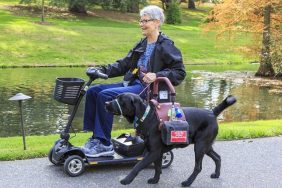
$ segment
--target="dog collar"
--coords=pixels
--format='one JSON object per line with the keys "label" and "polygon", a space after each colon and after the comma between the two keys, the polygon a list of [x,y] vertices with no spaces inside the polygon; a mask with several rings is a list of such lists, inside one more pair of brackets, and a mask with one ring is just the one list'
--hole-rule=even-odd
{"label": "dog collar", "polygon": [[140,122],[143,122],[147,116],[151,108],[150,105],[148,105],[141,119],[140,118]]}
{"label": "dog collar", "polygon": [[122,116],[122,113],[123,115],[121,107],[117,99],[115,99],[116,104],[117,103],[119,110]]}

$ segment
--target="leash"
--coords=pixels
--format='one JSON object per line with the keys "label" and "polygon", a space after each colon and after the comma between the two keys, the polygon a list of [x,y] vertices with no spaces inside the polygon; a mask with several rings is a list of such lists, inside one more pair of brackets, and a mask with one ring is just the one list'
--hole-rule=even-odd
{"label": "leash", "polygon": [[[115,101],[118,107],[122,117],[123,113],[120,105],[117,99],[113,100]],[[139,94],[139,97],[151,84],[151,83],[147,85]],[[142,121],[146,118],[144,117]],[[147,116],[146,114],[145,116]],[[148,113],[148,112],[147,111],[147,113]]]}
{"label": "leash", "polygon": [[[148,114],[151,108],[150,109],[150,105],[148,105],[141,119],[138,119],[137,116],[135,116],[133,124],[134,124],[134,125],[135,130],[139,125],[137,122],[138,120],[142,123],[144,121]],[[142,93],[149,87],[150,87],[150,86],[152,83],[148,84],[139,94],[140,97]],[[148,99],[148,97],[146,98]],[[146,101],[148,102],[150,101]]]}
{"label": "leash", "polygon": [[121,114],[121,117],[123,115],[121,107],[117,99],[113,100],[117,103],[119,110]]}
{"label": "leash", "polygon": [[151,83],[147,85],[139,94],[140,97],[141,95],[151,84]]}

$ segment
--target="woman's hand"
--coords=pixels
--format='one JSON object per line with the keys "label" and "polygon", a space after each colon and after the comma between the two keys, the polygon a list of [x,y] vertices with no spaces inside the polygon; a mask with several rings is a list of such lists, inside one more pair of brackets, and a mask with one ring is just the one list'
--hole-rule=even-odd
{"label": "woman's hand", "polygon": [[143,81],[148,84],[149,84],[155,81],[156,79],[157,78],[155,73],[148,72],[150,73],[146,73],[143,78]]}

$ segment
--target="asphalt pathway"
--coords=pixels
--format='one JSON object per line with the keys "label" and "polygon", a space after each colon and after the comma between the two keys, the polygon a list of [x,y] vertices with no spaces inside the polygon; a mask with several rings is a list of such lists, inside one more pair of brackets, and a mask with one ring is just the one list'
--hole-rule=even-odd
{"label": "asphalt pathway", "polygon": [[[0,188],[55,188],[59,187],[70,188],[78,188],[83,187],[88,188],[117,188],[121,187],[144,188],[166,188],[181,187],[181,182],[189,177],[194,167],[194,160],[193,145],[186,148],[174,150],[175,158],[172,164],[168,169],[164,169],[159,183],[155,185],[149,185],[145,182],[153,175],[153,171],[152,167],[143,170],[130,185],[124,186],[119,183],[119,180],[126,176],[132,167],[132,165],[93,166],[88,168],[81,176],[72,178],[66,175],[63,171],[62,166],[55,166],[49,163],[47,158],[13,161],[4,161],[0,162]],[[211,179],[210,175],[214,170],[214,164],[210,158],[205,155],[202,171],[194,182],[191,187],[206,188],[282,188],[282,137],[273,137],[269,138],[254,139],[234,141],[219,141],[214,143],[214,149],[221,155],[222,161],[221,175],[219,179]]]}

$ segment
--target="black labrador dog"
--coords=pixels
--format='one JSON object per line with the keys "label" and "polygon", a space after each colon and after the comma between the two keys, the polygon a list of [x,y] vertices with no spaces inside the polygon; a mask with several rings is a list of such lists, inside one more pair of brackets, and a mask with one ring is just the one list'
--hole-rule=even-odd
{"label": "black labrador dog", "polygon": [[[187,180],[182,182],[182,186],[190,186],[202,169],[202,161],[205,154],[211,158],[215,163],[215,171],[211,176],[211,178],[220,178],[221,158],[213,149],[212,145],[218,133],[218,129],[217,116],[226,108],[236,102],[236,98],[232,96],[229,96],[220,103],[220,104],[211,110],[202,109],[190,107],[186,107],[182,108],[189,126],[189,136],[192,144],[194,142],[195,162],[194,171]],[[151,107],[149,112],[143,122],[139,124],[138,128],[141,130],[141,135],[144,139],[145,145],[147,151],[143,159],[135,165],[131,172],[123,179],[120,182],[125,185],[130,184],[140,171],[152,163],[154,163],[155,172],[154,177],[148,180],[148,184],[153,184],[158,183],[161,174],[162,154],[176,147],[164,145],[161,139],[161,133],[159,130],[159,121],[157,116],[155,113],[155,107],[152,103],[148,103]],[[147,105],[140,96],[130,93],[120,94],[115,100],[106,103],[106,109],[116,115],[123,115],[128,121],[132,123],[136,117],[141,120],[146,110]]]}

